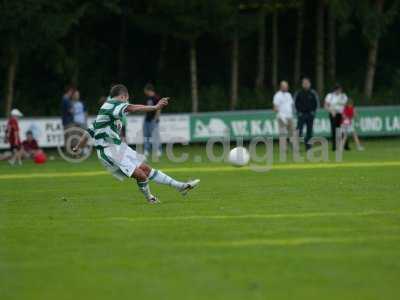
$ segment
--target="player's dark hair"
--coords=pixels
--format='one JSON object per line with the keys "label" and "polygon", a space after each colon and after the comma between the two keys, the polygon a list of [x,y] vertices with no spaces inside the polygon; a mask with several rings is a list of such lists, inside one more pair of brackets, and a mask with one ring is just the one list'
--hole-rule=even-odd
{"label": "player's dark hair", "polygon": [[113,98],[119,96],[123,94],[128,94],[128,90],[127,87],[122,84],[115,84],[117,85],[113,85],[110,90],[110,97]]}
{"label": "player's dark hair", "polygon": [[145,91],[150,91],[155,92],[155,88],[153,84],[149,83],[147,83],[144,88]]}

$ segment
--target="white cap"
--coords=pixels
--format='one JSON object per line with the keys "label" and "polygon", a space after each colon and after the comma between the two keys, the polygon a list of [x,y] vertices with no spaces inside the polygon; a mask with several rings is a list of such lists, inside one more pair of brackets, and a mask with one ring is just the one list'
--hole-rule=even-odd
{"label": "white cap", "polygon": [[23,115],[20,110],[16,109],[12,109],[10,114],[12,115],[10,116],[22,117]]}

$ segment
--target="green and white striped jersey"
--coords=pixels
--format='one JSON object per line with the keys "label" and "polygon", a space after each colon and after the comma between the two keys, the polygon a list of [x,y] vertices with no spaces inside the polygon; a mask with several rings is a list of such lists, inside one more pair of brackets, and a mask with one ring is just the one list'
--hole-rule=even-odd
{"label": "green and white striped jersey", "polygon": [[87,131],[91,136],[94,140],[94,146],[98,148],[106,147],[112,144],[121,144],[121,139],[120,134],[122,126],[125,121],[126,114],[125,110],[129,103],[120,101],[109,97],[105,103],[101,107],[94,123],[90,125]]}

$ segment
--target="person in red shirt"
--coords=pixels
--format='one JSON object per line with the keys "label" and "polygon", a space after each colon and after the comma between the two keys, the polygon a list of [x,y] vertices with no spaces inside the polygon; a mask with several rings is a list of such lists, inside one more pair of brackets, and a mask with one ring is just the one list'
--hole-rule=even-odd
{"label": "person in red shirt", "polygon": [[357,147],[357,150],[362,151],[364,150],[363,146],[362,146],[356,131],[354,128],[353,120],[356,116],[356,111],[352,100],[349,100],[345,107],[344,106],[343,114],[342,127],[344,136],[343,140],[343,144],[345,144],[347,140],[349,135],[352,135]]}
{"label": "person in red shirt", "polygon": [[7,124],[6,131],[6,140],[10,145],[12,156],[10,160],[9,159],[10,164],[14,165],[17,161],[20,166],[22,163],[21,159],[22,157],[22,151],[21,142],[19,134],[20,130],[19,127],[18,118],[22,117],[24,115],[17,109],[13,109],[10,114],[10,117]]}
{"label": "person in red shirt", "polygon": [[27,131],[26,136],[26,141],[25,139],[22,143],[23,155],[24,158],[34,158],[36,153],[39,151],[40,151],[40,149],[37,142],[34,138],[32,132],[33,131]]}

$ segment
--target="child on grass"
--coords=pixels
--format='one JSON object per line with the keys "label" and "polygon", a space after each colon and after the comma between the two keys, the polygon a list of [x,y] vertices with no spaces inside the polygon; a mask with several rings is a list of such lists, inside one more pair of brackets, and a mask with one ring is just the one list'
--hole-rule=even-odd
{"label": "child on grass", "polygon": [[15,165],[15,162],[22,166],[22,146],[20,138],[20,132],[18,119],[24,115],[17,109],[13,109],[10,114],[10,118],[8,120],[6,130],[6,137],[5,135],[6,141],[10,144],[10,148],[12,155],[8,162],[12,165]]}
{"label": "child on grass", "polygon": [[[355,110],[353,101],[350,99],[344,108],[343,113],[342,129],[343,133],[343,145],[345,145],[349,137],[349,135],[352,135],[354,142],[355,140],[356,146],[358,151],[363,151],[364,147],[362,146],[356,131],[354,127],[354,123],[353,121],[356,116],[356,110]],[[350,150],[350,148],[347,149]]]}

